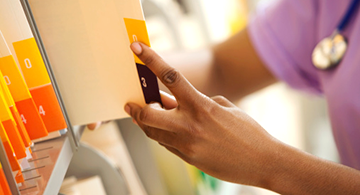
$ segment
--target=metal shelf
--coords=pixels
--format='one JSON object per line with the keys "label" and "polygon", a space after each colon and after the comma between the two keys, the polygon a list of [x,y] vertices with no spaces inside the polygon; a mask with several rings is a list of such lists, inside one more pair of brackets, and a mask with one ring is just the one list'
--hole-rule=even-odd
{"label": "metal shelf", "polygon": [[[67,135],[69,132],[60,137],[53,139],[37,143],[32,147],[33,152],[32,155],[32,159],[28,160],[31,167],[23,171],[25,182],[21,183],[18,189],[21,195],[49,194],[57,194],[59,190],[63,180],[66,173],[74,152],[71,141],[72,137]],[[82,132],[83,128],[77,127],[79,128],[75,128],[78,135],[80,136]]]}

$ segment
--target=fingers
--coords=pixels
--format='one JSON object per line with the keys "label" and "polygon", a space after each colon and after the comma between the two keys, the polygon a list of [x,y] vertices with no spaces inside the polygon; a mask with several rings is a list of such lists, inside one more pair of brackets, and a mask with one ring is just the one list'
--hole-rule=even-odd
{"label": "fingers", "polygon": [[235,107],[235,105],[227,99],[225,97],[221,96],[215,96],[211,98],[213,100],[217,103],[221,105],[221,106],[228,107]]}
{"label": "fingers", "polygon": [[179,157],[190,164],[190,161],[188,157],[175,148],[172,147],[161,143],[159,142],[160,145],[166,148],[166,149]]}
{"label": "fingers", "polygon": [[162,102],[165,109],[172,109],[177,107],[178,105],[177,101],[176,101],[175,97],[163,91],[160,91],[161,99]]}
{"label": "fingers", "polygon": [[146,135],[148,137],[160,143],[174,147],[176,147],[178,142],[177,139],[176,134],[173,132],[171,132],[156,128],[144,125],[140,125],[142,126],[142,129]]}
{"label": "fingers", "polygon": [[[145,63],[147,67],[151,70],[172,93],[175,96],[179,103],[184,103],[190,101],[191,97],[198,95],[197,90],[176,70],[163,61],[161,57],[155,52],[150,48],[144,44],[138,42],[134,42],[131,46],[132,51],[138,56],[141,61]],[[181,101],[185,99],[188,101]]]}
{"label": "fingers", "polygon": [[97,123],[88,124],[87,127],[89,130],[95,130],[99,128],[101,126],[102,122],[95,122]]}
{"label": "fingers", "polygon": [[133,103],[128,103],[125,107],[125,111],[135,120],[140,127],[143,125],[149,126],[169,131],[175,131],[174,127],[178,126],[176,123],[178,116],[175,112],[177,111],[175,110],[164,110],[161,106],[160,104],[156,103],[149,104],[142,108],[138,105]]}

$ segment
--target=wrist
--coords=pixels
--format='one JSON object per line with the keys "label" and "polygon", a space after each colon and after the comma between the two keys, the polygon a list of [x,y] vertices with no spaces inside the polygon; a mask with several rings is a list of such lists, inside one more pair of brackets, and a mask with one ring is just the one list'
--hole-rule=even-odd
{"label": "wrist", "polygon": [[260,181],[259,186],[260,187],[282,194],[293,194],[293,192],[302,192],[301,185],[299,185],[299,181],[301,184],[301,180],[307,178],[303,178],[304,170],[308,170],[309,166],[311,166],[310,162],[306,159],[310,155],[293,147],[276,140],[273,147],[267,151],[267,161],[263,163],[265,163],[266,173]]}

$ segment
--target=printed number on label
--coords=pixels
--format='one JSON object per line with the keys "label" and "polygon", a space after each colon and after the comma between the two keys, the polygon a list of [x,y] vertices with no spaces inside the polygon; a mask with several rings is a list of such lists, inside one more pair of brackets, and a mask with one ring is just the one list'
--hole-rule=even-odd
{"label": "printed number on label", "polygon": [[20,116],[22,121],[23,121],[24,125],[25,123],[26,125],[27,121],[22,113]]}
{"label": "printed number on label", "polygon": [[45,112],[42,105],[40,105],[39,108],[39,114],[41,114],[41,115],[45,116]]}
{"label": "printed number on label", "polygon": [[146,80],[144,77],[141,77],[141,81],[144,88],[145,87],[146,89],[147,85]]}
{"label": "printed number on label", "polygon": [[136,35],[135,34],[131,37],[133,37],[133,41],[137,42],[138,40]]}
{"label": "printed number on label", "polygon": [[31,62],[29,58],[27,58],[24,60],[26,68],[30,69],[31,67],[32,69],[32,65]]}
{"label": "printed number on label", "polygon": [[10,85],[11,83],[11,82],[8,76],[6,75],[4,75],[4,79],[7,85]]}

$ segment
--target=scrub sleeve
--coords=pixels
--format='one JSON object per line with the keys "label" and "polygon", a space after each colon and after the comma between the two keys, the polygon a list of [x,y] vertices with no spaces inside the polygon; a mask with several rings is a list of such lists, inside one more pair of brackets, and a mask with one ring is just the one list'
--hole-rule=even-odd
{"label": "scrub sleeve", "polygon": [[321,94],[322,92],[316,69],[312,66],[311,57],[312,50],[315,46],[315,31],[316,21],[315,17],[316,11],[316,1],[312,0],[291,1],[287,0],[282,0],[265,7],[260,7],[257,11],[256,16],[251,22],[248,28],[251,41],[263,62],[268,68],[277,78],[286,82],[293,88],[317,94]]}

